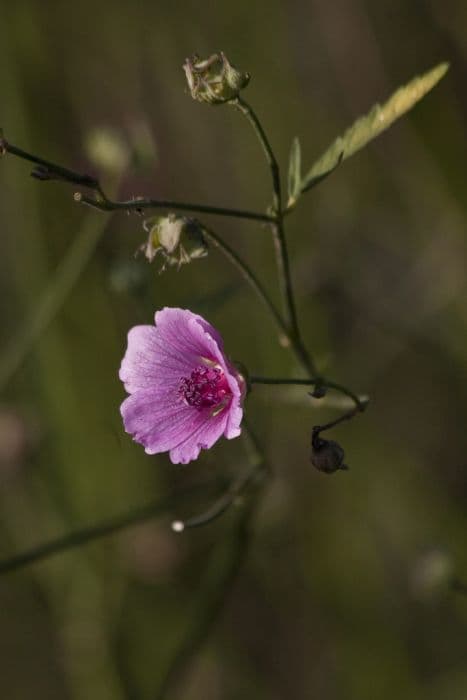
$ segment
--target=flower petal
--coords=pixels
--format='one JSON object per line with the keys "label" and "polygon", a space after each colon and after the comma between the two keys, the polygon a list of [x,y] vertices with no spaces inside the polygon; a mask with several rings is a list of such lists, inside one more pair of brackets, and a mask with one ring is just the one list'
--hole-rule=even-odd
{"label": "flower petal", "polygon": [[232,439],[239,436],[241,433],[240,425],[243,417],[243,410],[240,404],[240,399],[233,397],[231,404],[228,410],[228,417],[225,429],[224,434],[227,439]]}
{"label": "flower petal", "polygon": [[179,401],[179,397],[170,391],[164,394],[150,390],[140,390],[129,396],[121,405],[121,409],[125,430],[133,436],[134,440],[142,444],[147,454],[154,454],[170,450],[172,463],[186,463],[198,457],[201,448],[210,447],[223,434],[228,418],[227,409],[214,418],[209,410],[200,411]]}
{"label": "flower petal", "polygon": [[154,385],[158,385],[169,375],[183,376],[191,367],[184,357],[171,358],[169,363],[166,357],[161,357],[157,335],[157,329],[153,326],[146,325],[133,327],[128,334],[128,346],[120,367],[119,376],[124,383],[125,388],[128,393],[132,393],[138,390],[147,389]]}
{"label": "flower petal", "polygon": [[204,419],[193,432],[182,442],[174,448],[170,450],[170,458],[173,464],[181,463],[185,464],[198,458],[201,449],[209,449],[223,434],[226,424],[228,416],[227,409],[216,416],[212,416],[206,411]]}
{"label": "flower petal", "polygon": [[[155,314],[156,326],[137,326],[128,333],[128,346],[122,362],[119,375],[130,395],[122,404],[121,409],[125,430],[144,446],[148,455],[170,450],[170,457],[173,463],[186,463],[197,458],[201,449],[211,447],[223,434],[229,439],[239,436],[243,412],[242,407],[244,382],[225,355],[221,336],[206,320],[188,310],[166,307]],[[181,380],[188,377],[200,364],[214,363],[222,369],[231,393],[230,402],[215,416],[209,408],[201,410],[180,400],[179,388]]]}
{"label": "flower petal", "polygon": [[233,394],[240,396],[241,390],[238,383],[237,371],[225,356],[223,341],[217,330],[202,317],[187,310],[167,307],[156,313],[155,319],[160,341],[162,341],[165,347],[186,355],[191,353],[194,361],[198,363],[200,359],[205,358],[216,362],[221,366],[228,380]]}
{"label": "flower petal", "polygon": [[200,358],[205,357],[216,360],[220,354],[223,358],[223,344],[221,336],[213,327],[198,315],[184,309],[166,307],[155,314],[156,329],[158,333],[158,338],[168,352],[173,352],[191,356],[197,365]]}

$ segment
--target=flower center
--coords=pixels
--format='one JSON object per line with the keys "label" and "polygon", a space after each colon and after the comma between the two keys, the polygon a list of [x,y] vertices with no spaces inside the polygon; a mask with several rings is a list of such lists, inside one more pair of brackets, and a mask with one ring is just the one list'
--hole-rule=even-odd
{"label": "flower center", "polygon": [[193,406],[200,410],[204,408],[211,408],[221,404],[225,405],[231,394],[226,378],[221,368],[216,366],[209,367],[199,365],[191,374],[189,378],[181,378],[178,391],[179,394],[186,404]]}

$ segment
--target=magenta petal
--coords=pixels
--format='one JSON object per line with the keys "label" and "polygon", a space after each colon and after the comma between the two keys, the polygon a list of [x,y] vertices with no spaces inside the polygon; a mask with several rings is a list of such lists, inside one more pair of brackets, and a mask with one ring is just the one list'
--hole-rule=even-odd
{"label": "magenta petal", "polygon": [[239,436],[241,434],[241,430],[240,426],[243,416],[243,410],[238,401],[235,406],[235,401],[233,400],[229,410],[224,434],[227,439],[232,439]]}
{"label": "magenta petal", "polygon": [[224,431],[228,415],[227,409],[220,414],[214,417],[208,414],[191,435],[187,437],[178,445],[174,448],[170,450],[170,458],[172,463],[176,464],[180,463],[185,464],[198,458],[201,449],[209,449],[222,435]]}
{"label": "magenta petal", "polygon": [[[122,362],[119,375],[130,395],[122,404],[121,409],[125,430],[151,454],[168,451],[173,463],[186,463],[197,458],[201,449],[210,448],[223,434],[230,439],[238,436],[241,432],[242,408],[244,382],[224,353],[222,338],[216,330],[201,317],[187,310],[172,308],[165,308],[155,314],[156,326],[136,326],[128,333],[128,346]],[[199,382],[212,367],[209,388]]]}
{"label": "magenta petal", "polygon": [[224,431],[228,416],[227,408],[214,418],[209,411],[198,411],[176,400],[170,395],[163,396],[147,390],[135,392],[122,403],[121,409],[125,430],[132,435],[135,440],[143,445],[147,454],[154,454],[170,450],[170,456],[173,463],[186,463],[197,458],[201,449],[211,447]]}

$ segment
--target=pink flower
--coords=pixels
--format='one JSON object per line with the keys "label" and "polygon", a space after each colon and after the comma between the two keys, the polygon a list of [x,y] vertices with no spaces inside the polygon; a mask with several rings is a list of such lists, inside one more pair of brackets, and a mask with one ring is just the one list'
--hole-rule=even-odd
{"label": "pink flower", "polygon": [[241,433],[240,425],[243,413],[242,404],[245,392],[245,380],[224,354],[222,338],[216,330],[201,317],[187,310],[166,307],[155,314],[156,326],[145,325],[133,327],[128,334],[128,346],[120,368],[119,376],[130,396],[122,403],[121,409],[125,430],[151,454],[169,451],[171,462],[184,464],[198,458],[201,449],[208,449],[223,435],[229,439],[237,437]]}

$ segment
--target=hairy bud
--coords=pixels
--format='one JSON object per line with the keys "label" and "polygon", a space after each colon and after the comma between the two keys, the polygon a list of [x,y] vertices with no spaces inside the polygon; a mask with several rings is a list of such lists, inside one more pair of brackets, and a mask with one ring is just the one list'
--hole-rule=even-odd
{"label": "hairy bud", "polygon": [[242,89],[246,87],[250,79],[250,75],[245,72],[240,72],[231,65],[223,52],[211,55],[208,59],[201,60],[197,55],[187,58],[183,66],[192,98],[198,101],[213,104],[222,104],[237,97]]}
{"label": "hairy bud", "polygon": [[202,226],[197,220],[172,214],[161,217],[153,217],[145,221],[143,225],[148,234],[148,241],[140,248],[151,263],[159,252],[165,261],[160,271],[164,271],[167,265],[176,265],[179,269],[182,265],[207,255],[207,244],[204,238]]}
{"label": "hairy bud", "polygon": [[338,470],[345,470],[349,468],[344,463],[345,452],[342,447],[336,442],[332,440],[326,440],[319,435],[320,430],[320,426],[315,426],[312,431],[311,450],[311,461],[314,467],[323,472],[328,474],[333,473]]}

